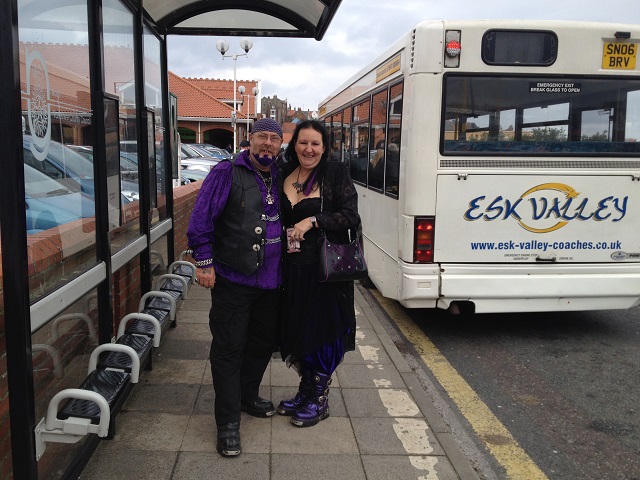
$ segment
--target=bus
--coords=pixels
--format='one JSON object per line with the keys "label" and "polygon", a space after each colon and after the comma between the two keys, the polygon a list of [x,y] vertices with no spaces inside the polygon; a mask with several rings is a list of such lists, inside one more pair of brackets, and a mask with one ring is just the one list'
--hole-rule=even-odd
{"label": "bus", "polygon": [[407,308],[440,308],[455,312],[508,312],[565,311],[630,308],[640,303],[640,70],[637,62],[640,25],[553,21],[423,21],[319,104],[319,115],[329,131],[330,160],[345,162],[358,191],[363,231],[363,245],[371,282],[384,297],[394,299]]}

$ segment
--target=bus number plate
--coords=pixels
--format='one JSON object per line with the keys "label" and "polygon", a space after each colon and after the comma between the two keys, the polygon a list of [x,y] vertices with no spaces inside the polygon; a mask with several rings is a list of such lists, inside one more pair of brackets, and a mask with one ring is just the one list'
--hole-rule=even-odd
{"label": "bus number plate", "polygon": [[602,62],[602,69],[634,70],[636,67],[636,60],[638,48],[638,44],[634,43],[617,43],[613,42],[604,44]]}

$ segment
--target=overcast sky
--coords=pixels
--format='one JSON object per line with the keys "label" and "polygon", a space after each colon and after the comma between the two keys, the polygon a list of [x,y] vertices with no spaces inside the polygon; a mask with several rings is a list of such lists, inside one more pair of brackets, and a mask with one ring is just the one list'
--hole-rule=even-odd
{"label": "overcast sky", "polygon": [[[501,18],[520,19],[583,20],[640,24],[640,4],[638,0],[532,0],[456,0],[452,1],[434,0],[343,0],[324,37],[321,42],[311,39],[253,38],[254,44],[249,56],[237,58],[237,79],[261,80],[261,96],[277,96],[288,101],[293,108],[316,110],[319,103],[352,75],[422,20],[461,19],[496,19]],[[233,59],[223,59],[215,46],[217,40],[225,38],[231,45],[228,54],[244,53],[239,45],[240,37],[190,37],[173,35],[168,39],[168,68],[182,77],[233,78]]]}

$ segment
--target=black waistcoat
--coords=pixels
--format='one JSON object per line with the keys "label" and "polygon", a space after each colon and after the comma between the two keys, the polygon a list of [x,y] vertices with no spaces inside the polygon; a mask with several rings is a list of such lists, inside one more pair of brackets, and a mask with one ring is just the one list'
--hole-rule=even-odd
{"label": "black waistcoat", "polygon": [[233,178],[230,192],[224,210],[216,222],[214,231],[213,258],[217,261],[230,266],[246,275],[253,274],[264,262],[264,247],[266,240],[266,219],[263,203],[263,199],[253,171],[244,167],[233,165]]}

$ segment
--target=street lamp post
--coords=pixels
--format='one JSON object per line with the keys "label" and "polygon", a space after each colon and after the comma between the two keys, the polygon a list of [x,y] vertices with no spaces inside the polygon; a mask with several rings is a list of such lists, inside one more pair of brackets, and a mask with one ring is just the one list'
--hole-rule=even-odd
{"label": "street lamp post", "polygon": [[257,97],[259,93],[259,91],[258,87],[253,87],[252,89],[252,93],[254,96],[254,109],[255,115],[254,113],[254,118],[257,119],[257,104],[258,100]]}
{"label": "street lamp post", "polygon": [[[249,138],[249,96],[248,94],[246,95],[247,99],[247,119],[246,124],[247,122],[246,131],[246,140],[250,139]],[[242,85],[238,87],[238,92],[240,93],[241,97],[241,102],[244,103],[244,97],[245,97],[244,93],[246,89],[243,85]]]}
{"label": "street lamp post", "polygon": [[[247,93],[246,98],[247,96],[247,111],[246,113],[247,117],[246,138],[247,142],[249,139],[250,107],[250,101],[249,103],[250,94]],[[260,90],[256,87],[252,87],[252,94],[256,97],[255,104],[255,117],[257,117],[257,96]],[[238,89],[238,90],[242,97],[244,97],[245,88],[242,84]]]}
{"label": "street lamp post", "polygon": [[237,148],[237,129],[236,120],[237,110],[236,91],[237,87],[236,66],[237,58],[243,56],[248,56],[248,52],[252,48],[253,44],[252,40],[245,38],[240,41],[240,46],[245,52],[245,54],[239,54],[225,55],[229,48],[229,43],[223,40],[219,40],[216,44],[216,48],[221,54],[223,59],[226,58],[232,58],[234,62],[234,84],[233,89],[234,95],[233,104],[232,121],[234,137],[233,151],[235,152]]}

